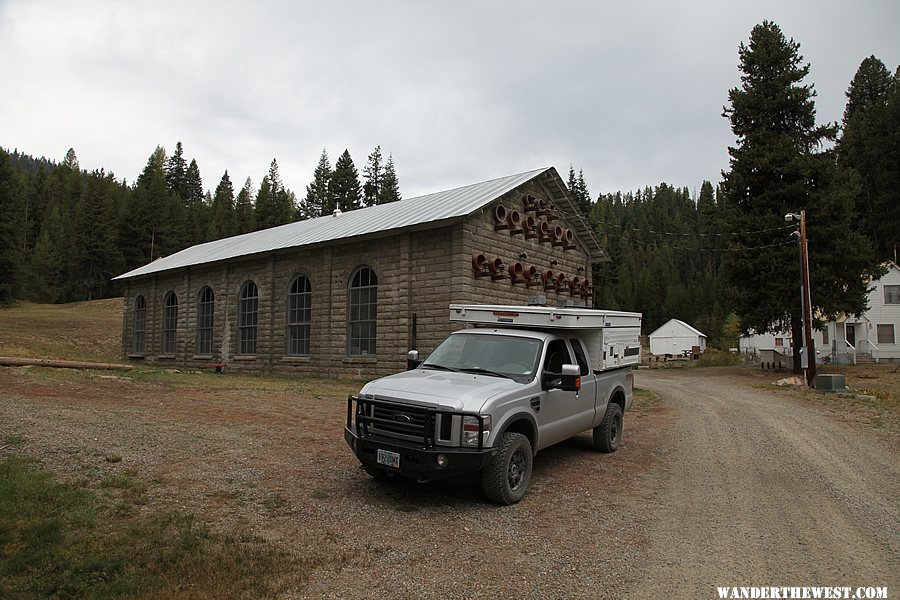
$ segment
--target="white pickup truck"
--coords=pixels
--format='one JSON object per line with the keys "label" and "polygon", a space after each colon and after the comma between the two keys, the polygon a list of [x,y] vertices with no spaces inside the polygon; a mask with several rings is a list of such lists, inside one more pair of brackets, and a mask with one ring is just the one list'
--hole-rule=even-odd
{"label": "white pickup truck", "polygon": [[450,320],[473,326],[451,334],[421,363],[416,350],[409,353],[410,370],[366,383],[357,396],[349,396],[345,438],[366,471],[374,477],[407,476],[423,480],[480,470],[486,498],[501,504],[513,504],[524,498],[531,480],[533,458],[540,450],[591,429],[595,448],[603,452],[614,452],[619,445],[623,428],[623,414],[633,402],[633,366],[640,362],[640,313],[588,309],[517,306],[450,305]]}

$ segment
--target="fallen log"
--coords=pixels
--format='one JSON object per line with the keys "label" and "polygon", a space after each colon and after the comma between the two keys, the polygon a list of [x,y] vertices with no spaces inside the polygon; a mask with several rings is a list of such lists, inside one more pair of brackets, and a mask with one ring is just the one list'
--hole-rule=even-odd
{"label": "fallen log", "polygon": [[118,364],[60,360],[29,358],[0,357],[0,366],[38,366],[58,368],[90,369],[127,371],[132,369],[133,366]]}

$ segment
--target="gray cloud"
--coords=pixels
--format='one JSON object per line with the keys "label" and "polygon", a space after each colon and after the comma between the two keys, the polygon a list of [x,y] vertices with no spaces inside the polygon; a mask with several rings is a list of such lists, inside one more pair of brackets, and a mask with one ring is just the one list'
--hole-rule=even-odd
{"label": "gray cloud", "polygon": [[799,43],[812,72],[821,122],[841,119],[845,91],[862,58],[875,53],[893,70],[900,59],[900,44],[893,28],[900,20],[900,5],[891,0],[854,3],[840,1],[680,2],[402,2],[81,2],[0,0],[0,54],[9,84],[0,87],[0,145],[59,160],[72,145],[85,168],[103,167],[133,181],[158,143],[171,150],[180,139],[188,156],[197,158],[207,188],[214,188],[226,168],[237,186],[249,175],[257,185],[275,156],[285,183],[301,196],[324,146],[333,161],[347,147],[361,170],[375,144],[394,156],[405,197],[550,165],[565,175],[570,165],[583,170],[593,193],[633,189],[663,181],[696,190],[704,179],[717,181],[734,138],[721,112],[729,89],[739,84],[737,49],[755,24],[770,18]]}

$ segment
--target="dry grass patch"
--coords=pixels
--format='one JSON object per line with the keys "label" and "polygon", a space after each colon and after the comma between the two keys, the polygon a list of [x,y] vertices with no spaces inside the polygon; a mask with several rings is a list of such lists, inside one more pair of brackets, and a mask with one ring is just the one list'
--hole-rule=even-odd
{"label": "dry grass patch", "polygon": [[4,333],[0,339],[0,356],[23,358],[36,358],[106,362],[121,362],[122,298],[63,304],[38,304],[22,302],[0,308],[0,330]]}

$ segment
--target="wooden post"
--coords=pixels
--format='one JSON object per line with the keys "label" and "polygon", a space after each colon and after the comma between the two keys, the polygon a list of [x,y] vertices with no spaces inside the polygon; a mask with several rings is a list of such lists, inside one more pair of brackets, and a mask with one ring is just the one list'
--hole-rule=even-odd
{"label": "wooden post", "polygon": [[805,340],[807,361],[806,382],[809,387],[814,387],[816,372],[816,356],[812,332],[812,316],[808,256],[805,217],[805,209],[800,212],[801,269],[802,273],[804,322]]}

